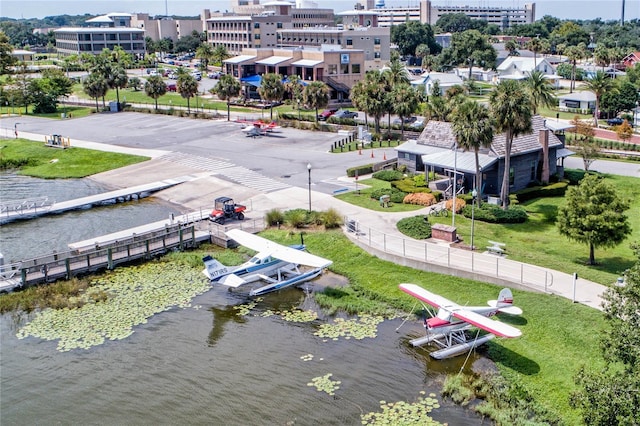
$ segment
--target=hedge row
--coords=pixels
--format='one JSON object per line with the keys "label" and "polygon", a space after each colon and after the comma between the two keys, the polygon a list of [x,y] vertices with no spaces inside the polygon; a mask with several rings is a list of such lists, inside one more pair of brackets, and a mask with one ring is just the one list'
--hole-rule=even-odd
{"label": "hedge row", "polygon": [[514,193],[519,203],[521,203],[535,198],[556,197],[564,196],[564,195],[569,184],[569,182],[565,181],[543,186],[536,186],[517,191]]}
{"label": "hedge row", "polygon": [[[524,223],[527,219],[527,213],[522,207],[516,206],[511,206],[508,210],[504,210],[499,206],[493,204],[483,203],[480,208],[475,208],[473,213],[475,218],[473,219],[493,223]],[[472,205],[466,205],[462,211],[463,215],[468,218],[472,217]]]}
{"label": "hedge row", "polygon": [[373,173],[373,164],[366,164],[368,165],[363,165],[354,167],[347,169],[347,176],[350,177],[355,177],[356,175],[356,170],[358,176],[361,176]]}

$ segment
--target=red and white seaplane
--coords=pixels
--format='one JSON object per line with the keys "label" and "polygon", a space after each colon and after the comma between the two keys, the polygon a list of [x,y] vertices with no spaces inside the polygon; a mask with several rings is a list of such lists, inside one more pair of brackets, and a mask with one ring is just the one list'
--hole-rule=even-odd
{"label": "red and white seaplane", "polygon": [[249,136],[256,136],[265,135],[268,133],[280,128],[275,122],[266,122],[262,120],[251,121],[247,120],[236,120],[246,126],[241,130]]}
{"label": "red and white seaplane", "polygon": [[[522,310],[513,305],[513,297],[511,291],[507,288],[500,291],[498,300],[488,300],[488,306],[461,306],[443,297],[428,291],[417,285],[403,283],[398,286],[404,292],[433,307],[438,309],[437,314],[430,318],[425,319],[424,324],[427,334],[423,337],[417,338],[410,341],[413,346],[419,346],[433,342],[443,348],[429,354],[436,359],[442,359],[455,356],[468,351],[490,340],[496,336],[510,338],[518,337],[522,334],[519,329],[499,321],[488,318],[499,313],[518,315],[522,314]],[[473,326],[486,331],[488,334],[469,339],[465,332]]]}

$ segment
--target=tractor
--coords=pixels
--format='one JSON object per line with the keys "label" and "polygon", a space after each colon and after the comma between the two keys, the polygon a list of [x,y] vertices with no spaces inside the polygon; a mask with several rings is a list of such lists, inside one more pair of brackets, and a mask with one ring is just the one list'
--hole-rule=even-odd
{"label": "tractor", "polygon": [[227,219],[231,219],[244,220],[244,212],[247,206],[235,204],[233,199],[228,197],[220,197],[215,199],[214,204],[214,208],[210,214],[209,219],[214,222],[220,224],[224,224]]}

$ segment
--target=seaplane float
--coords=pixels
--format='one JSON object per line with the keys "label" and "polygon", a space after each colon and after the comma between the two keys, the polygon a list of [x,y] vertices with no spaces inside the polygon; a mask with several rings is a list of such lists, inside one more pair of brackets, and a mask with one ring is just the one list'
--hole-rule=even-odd
{"label": "seaplane float", "polygon": [[[499,313],[514,315],[521,315],[523,310],[513,305],[513,298],[512,293],[507,287],[501,290],[497,300],[489,300],[487,306],[461,306],[443,297],[428,291],[418,285],[403,283],[398,286],[404,292],[429,305],[437,309],[437,313],[430,318],[425,318],[424,325],[426,332],[425,336],[411,340],[410,344],[415,347],[433,343],[442,348],[429,354],[437,360],[456,356],[471,350],[495,337],[513,338],[521,336],[521,331],[513,326],[489,318]],[[466,331],[474,327],[489,333],[482,335],[478,332],[474,338],[467,337]]]}
{"label": "seaplane float", "polygon": [[258,252],[248,261],[238,266],[230,267],[207,255],[203,259],[205,266],[203,272],[212,282],[224,285],[232,289],[251,283],[261,281],[264,285],[250,290],[249,296],[257,296],[289,287],[296,286],[313,279],[320,275],[326,268],[332,264],[330,260],[308,253],[303,244],[290,246],[285,246],[239,229],[226,230],[226,235],[241,245]]}

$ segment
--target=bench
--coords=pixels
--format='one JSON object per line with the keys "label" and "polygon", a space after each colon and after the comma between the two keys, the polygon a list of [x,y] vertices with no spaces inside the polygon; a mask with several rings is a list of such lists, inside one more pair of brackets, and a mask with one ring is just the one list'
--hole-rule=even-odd
{"label": "bench", "polygon": [[506,245],[507,244],[503,243],[492,241],[488,241],[491,245],[487,247],[487,251],[490,253],[500,255],[504,254]]}

